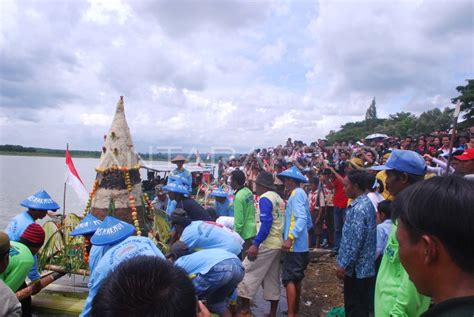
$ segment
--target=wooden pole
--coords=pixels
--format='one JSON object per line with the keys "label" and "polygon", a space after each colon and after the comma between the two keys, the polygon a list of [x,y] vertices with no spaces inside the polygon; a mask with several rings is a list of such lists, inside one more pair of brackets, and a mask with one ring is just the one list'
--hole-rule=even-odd
{"label": "wooden pole", "polygon": [[47,275],[43,277],[38,281],[36,281],[27,286],[27,287],[20,290],[16,292],[16,295],[19,301],[20,301],[32,295],[33,293],[33,285],[37,283],[40,283],[41,287],[41,289],[45,287],[66,274],[67,273],[60,273],[54,272],[52,273]]}
{"label": "wooden pole", "polygon": [[91,273],[87,270],[82,269],[72,270],[68,270],[65,268],[60,266],[54,265],[47,265],[46,264],[45,269],[48,270],[60,273],[69,273],[81,275],[85,276],[89,276],[90,274]]}

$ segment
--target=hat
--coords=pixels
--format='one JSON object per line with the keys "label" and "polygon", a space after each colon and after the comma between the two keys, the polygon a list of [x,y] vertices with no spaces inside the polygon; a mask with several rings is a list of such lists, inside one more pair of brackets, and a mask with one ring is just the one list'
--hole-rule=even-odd
{"label": "hat", "polygon": [[166,193],[165,192],[163,189],[163,185],[161,184],[155,186],[155,191],[158,195],[162,195]]}
{"label": "hat", "polygon": [[177,240],[174,244],[171,245],[170,250],[167,254],[166,257],[167,258],[174,256],[176,260],[177,259],[190,253],[188,245],[182,241]]}
{"label": "hat", "polygon": [[287,177],[287,178],[291,178],[302,183],[307,183],[308,181],[307,179],[300,171],[296,166],[292,166],[291,168],[287,169],[281,173],[280,173],[276,175],[280,178],[284,178]]}
{"label": "hat", "polygon": [[107,216],[97,229],[91,239],[91,244],[100,246],[105,245],[110,245],[115,244],[127,238],[133,234],[135,230],[134,226],[130,224],[111,216]]}
{"label": "hat", "polygon": [[39,224],[33,223],[27,227],[23,233],[20,238],[28,241],[33,246],[41,247],[43,245],[45,238],[45,234],[44,230]]}
{"label": "hat", "polygon": [[2,232],[0,232],[0,256],[2,256],[6,254],[9,251],[10,247],[10,241],[9,237],[6,233]]}
{"label": "hat", "polygon": [[267,188],[271,190],[275,190],[274,181],[273,175],[271,173],[264,171],[263,171],[258,174],[256,179],[255,182],[256,184]]}
{"label": "hat", "polygon": [[163,190],[170,192],[179,193],[185,195],[189,194],[189,190],[187,188],[180,180],[176,180],[176,181],[170,183],[163,187]]}
{"label": "hat", "polygon": [[187,162],[186,158],[182,155],[178,155],[170,161],[172,162],[170,163],[175,163],[179,161]]}
{"label": "hat", "polygon": [[184,186],[189,188],[191,185],[186,177],[181,173],[180,174],[174,175],[170,175],[168,178],[167,185],[173,182],[180,181]]}
{"label": "hat", "polygon": [[459,160],[464,161],[465,161],[474,159],[474,148],[469,148],[471,149],[466,149],[461,155],[457,155],[453,157]]}
{"label": "hat", "polygon": [[228,193],[221,187],[218,188],[213,190],[211,194],[211,196],[215,197],[219,197],[226,198],[228,197]]}
{"label": "hat", "polygon": [[382,158],[386,160],[391,156],[391,152],[387,152],[381,157],[384,157]]}
{"label": "hat", "polygon": [[82,220],[74,229],[71,233],[70,231],[70,236],[84,235],[91,234],[95,232],[102,222],[102,221],[98,219],[94,216],[91,214],[87,214]]}
{"label": "hat", "polygon": [[352,157],[349,162],[352,167],[356,169],[363,169],[364,165],[364,163],[362,159],[357,157]]}
{"label": "hat", "polygon": [[396,170],[398,171],[421,176],[425,174],[426,170],[426,165],[424,160],[422,156],[414,151],[406,150],[401,150],[395,149],[387,161],[385,165],[371,167],[371,170]]}
{"label": "hat", "polygon": [[171,224],[174,225],[176,224],[186,226],[190,224],[191,222],[191,220],[184,209],[178,208],[174,210],[171,215]]}
{"label": "hat", "polygon": [[47,211],[48,210],[52,210],[54,211],[60,208],[60,207],[49,195],[46,191],[42,190],[32,195],[26,199],[21,202],[20,205],[30,209],[41,210]]}

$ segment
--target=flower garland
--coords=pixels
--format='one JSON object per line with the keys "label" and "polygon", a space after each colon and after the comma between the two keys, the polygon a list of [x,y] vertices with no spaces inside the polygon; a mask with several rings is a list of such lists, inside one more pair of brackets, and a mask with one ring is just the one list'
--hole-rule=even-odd
{"label": "flower garland", "polygon": [[144,193],[143,196],[143,198],[145,202],[147,211],[149,212],[147,213],[152,213],[154,210],[154,208],[151,201],[150,200],[147,193]]}
{"label": "flower garland", "polygon": [[127,167],[122,167],[122,169],[121,169],[124,173],[125,182],[129,193],[128,200],[129,200],[129,204],[131,211],[131,215],[133,223],[135,227],[137,236],[141,236],[142,232],[141,233],[140,225],[138,219],[138,213],[137,211],[135,198],[132,193],[133,188],[130,177],[129,170]]}
{"label": "flower garland", "polygon": [[85,263],[89,263],[89,255],[88,248],[90,245],[90,237],[86,236],[84,236],[83,252],[83,256]]}
{"label": "flower garland", "polygon": [[90,192],[89,197],[82,215],[83,219],[85,217],[90,209],[91,205],[91,202],[93,198],[94,197],[99,185],[99,181],[100,180],[96,179],[93,185],[92,191]]}

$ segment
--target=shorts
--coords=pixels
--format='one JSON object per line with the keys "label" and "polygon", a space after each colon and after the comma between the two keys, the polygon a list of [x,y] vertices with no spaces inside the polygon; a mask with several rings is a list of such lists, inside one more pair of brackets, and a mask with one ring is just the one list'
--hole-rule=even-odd
{"label": "shorts", "polygon": [[287,286],[289,282],[294,282],[296,283],[301,281],[305,277],[304,272],[309,262],[309,252],[284,252],[283,255],[282,278],[282,282],[285,287]]}

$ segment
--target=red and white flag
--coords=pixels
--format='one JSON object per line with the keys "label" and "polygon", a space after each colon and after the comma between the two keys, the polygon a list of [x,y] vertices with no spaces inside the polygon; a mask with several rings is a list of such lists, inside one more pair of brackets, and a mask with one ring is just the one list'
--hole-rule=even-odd
{"label": "red and white flag", "polygon": [[79,199],[84,203],[86,203],[88,199],[88,193],[75,167],[69,152],[68,145],[66,151],[66,156],[67,174],[66,183],[72,187],[76,193]]}

